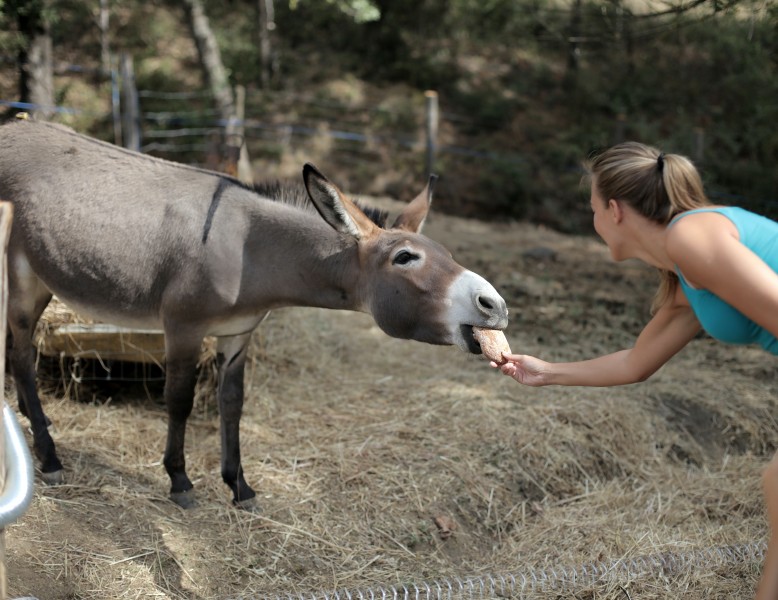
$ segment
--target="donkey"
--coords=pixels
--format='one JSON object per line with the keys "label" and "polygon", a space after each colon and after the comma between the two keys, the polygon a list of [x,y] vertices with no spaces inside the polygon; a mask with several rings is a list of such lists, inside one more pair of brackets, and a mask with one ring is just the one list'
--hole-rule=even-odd
{"label": "donkey", "polygon": [[53,293],[79,314],[120,326],[163,329],[165,337],[165,400],[168,424],[163,464],[171,480],[170,499],[185,508],[195,504],[193,485],[185,471],[185,427],[192,408],[198,358],[204,336],[216,336],[221,444],[221,474],[238,506],[255,507],[255,493],[243,477],[238,430],[244,398],[244,370],[250,336],[272,309],[289,306],[305,306],[366,312],[388,336],[442,345],[455,345],[470,353],[481,353],[471,327],[504,329],[509,321],[505,302],[489,282],[458,264],[444,247],[420,234],[432,197],[431,183],[405,208],[390,228],[385,228],[386,214],[361,208],[309,163],[303,167],[300,199],[281,186],[272,194],[269,186],[250,187],[227,175],[143,155],[83,135],[63,126],[22,120],[0,126],[0,198],[13,203],[14,218],[8,247],[10,360],[20,410],[31,422],[34,449],[45,483],[62,483],[63,472],[36,389],[32,337],[37,322]]}

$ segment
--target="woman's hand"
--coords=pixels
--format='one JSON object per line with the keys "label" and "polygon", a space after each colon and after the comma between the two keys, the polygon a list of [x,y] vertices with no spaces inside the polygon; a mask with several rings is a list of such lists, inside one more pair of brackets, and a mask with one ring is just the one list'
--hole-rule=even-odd
{"label": "woman's hand", "polygon": [[491,366],[497,368],[499,367],[503,374],[510,376],[518,382],[522,384],[535,387],[549,384],[548,377],[550,364],[534,357],[526,355],[503,353],[503,358],[507,361],[501,365],[494,362],[489,363]]}

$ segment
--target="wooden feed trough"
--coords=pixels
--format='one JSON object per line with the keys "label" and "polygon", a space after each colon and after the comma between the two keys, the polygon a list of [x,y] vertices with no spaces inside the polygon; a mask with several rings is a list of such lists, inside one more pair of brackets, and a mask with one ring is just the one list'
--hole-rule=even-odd
{"label": "wooden feed trough", "polygon": [[[38,376],[42,379],[54,380],[66,384],[93,381],[142,382],[164,381],[164,362],[165,356],[164,333],[160,330],[126,328],[104,323],[91,322],[76,314],[55,297],[44,312],[38,324],[34,339],[39,355],[39,368],[44,361],[48,368],[38,369]],[[206,338],[203,343],[199,365],[198,386],[195,400],[210,398],[215,391],[217,377],[215,343],[214,338]]]}
{"label": "wooden feed trough", "polygon": [[53,326],[49,324],[38,337],[37,346],[40,353],[53,358],[62,357],[94,359],[106,362],[115,361],[125,361],[157,365],[161,367],[164,362],[164,336],[161,330],[141,330],[129,329],[101,323],[69,323]]}
{"label": "wooden feed trough", "polygon": [[139,381],[159,380],[163,378],[164,352],[164,333],[160,330],[123,328],[109,324],[91,322],[79,316],[54,297],[44,312],[38,324],[34,339],[39,355],[39,363],[51,367],[38,371],[42,379],[51,378],[78,382],[94,380]]}

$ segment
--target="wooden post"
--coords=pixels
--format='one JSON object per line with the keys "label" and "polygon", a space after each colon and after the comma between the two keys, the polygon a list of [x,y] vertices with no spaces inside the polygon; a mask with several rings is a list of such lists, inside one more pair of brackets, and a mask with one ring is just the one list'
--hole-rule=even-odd
{"label": "wooden post", "polygon": [[112,66],[111,63],[109,45],[109,28],[110,10],[108,4],[108,0],[100,0],[99,7],[99,21],[101,52],[101,68],[105,76],[110,72]]}
{"label": "wooden post", "polygon": [[705,130],[701,127],[694,127],[694,159],[697,164],[700,165],[704,162],[705,146]]}
{"label": "wooden post", "polygon": [[260,81],[263,89],[269,89],[272,75],[272,33],[275,28],[275,20],[273,0],[257,0],[258,18],[258,29],[260,52]]}
{"label": "wooden post", "polygon": [[425,93],[426,117],[426,155],[425,168],[427,177],[433,174],[437,144],[437,140],[439,121],[439,117],[438,96],[437,92],[430,90]]}
{"label": "wooden post", "polygon": [[110,70],[111,82],[111,93],[112,115],[114,135],[114,143],[119,146],[123,145],[121,105],[121,100],[120,79],[117,68],[112,62]]}
{"label": "wooden post", "polygon": [[228,119],[224,134],[223,163],[222,170],[227,173],[247,184],[253,184],[253,176],[245,142],[245,129],[244,125],[245,105],[245,87],[238,85],[235,89],[235,106],[236,114]]}
{"label": "wooden post", "polygon": [[[6,321],[8,298],[7,249],[12,220],[13,208],[12,204],[8,202],[0,202],[0,321],[0,390],[5,390],[5,373],[7,325]],[[7,600],[7,584],[6,559],[4,529],[0,529],[0,600]],[[0,408],[0,484],[0,489],[4,488],[6,476],[4,451],[5,447],[3,415],[2,405]],[[5,403],[5,396],[2,401]]]}
{"label": "wooden post", "polygon": [[626,125],[627,117],[625,113],[619,113],[616,117],[613,138],[613,144],[618,144],[625,141],[626,129]]}
{"label": "wooden post", "polygon": [[135,81],[132,57],[124,52],[120,59],[122,122],[123,146],[134,151],[140,151],[140,114],[138,94]]}
{"label": "wooden post", "polygon": [[236,107],[237,131],[239,131],[238,142],[240,145],[237,167],[237,177],[245,184],[253,185],[253,175],[245,137],[245,102],[246,92],[244,86],[238,85],[235,89]]}
{"label": "wooden post", "polygon": [[569,34],[567,38],[568,44],[568,55],[566,72],[563,80],[565,85],[569,89],[576,89],[580,70],[580,49],[579,44],[582,39],[581,31],[582,17],[582,0],[574,0],[569,27]]}

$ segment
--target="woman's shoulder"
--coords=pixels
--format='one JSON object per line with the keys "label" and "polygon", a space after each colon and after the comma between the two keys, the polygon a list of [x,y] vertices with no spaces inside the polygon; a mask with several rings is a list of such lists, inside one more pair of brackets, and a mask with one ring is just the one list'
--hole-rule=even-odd
{"label": "woman's shoulder", "polygon": [[714,235],[727,234],[738,236],[738,230],[732,219],[734,211],[742,210],[735,207],[713,205],[702,208],[685,211],[678,214],[672,219],[668,226],[668,238],[709,233]]}
{"label": "woman's shoulder", "polygon": [[675,217],[667,231],[666,244],[668,254],[675,260],[676,264],[694,255],[707,254],[720,248],[732,239],[739,240],[739,232],[737,226],[725,212],[717,209],[727,209],[728,207],[711,206],[704,209],[691,210],[681,213]]}
{"label": "woman's shoulder", "polygon": [[722,205],[708,205],[701,207],[687,210],[677,213],[671,220],[671,224],[679,223],[690,220],[696,220],[703,219],[724,217],[742,209],[737,207]]}

